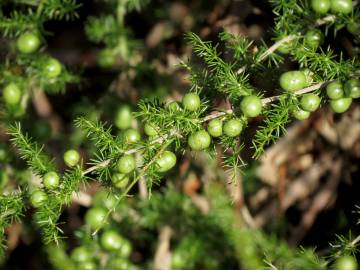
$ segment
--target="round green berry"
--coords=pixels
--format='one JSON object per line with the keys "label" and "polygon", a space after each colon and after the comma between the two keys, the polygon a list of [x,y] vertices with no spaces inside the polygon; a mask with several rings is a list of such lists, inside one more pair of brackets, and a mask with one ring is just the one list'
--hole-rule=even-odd
{"label": "round green berry", "polygon": [[289,42],[282,43],[277,49],[277,51],[281,53],[282,54],[287,54],[291,51],[292,45],[292,41],[287,41]]}
{"label": "round green berry", "polygon": [[108,209],[112,209],[116,206],[117,202],[117,198],[113,194],[112,192],[108,192],[104,190],[99,190],[94,196],[92,202],[95,207],[100,207]]}
{"label": "round green berry", "polygon": [[305,42],[307,46],[308,47],[314,49],[318,48],[323,42],[324,40],[324,34],[318,29],[314,29],[307,31],[307,32],[305,36]]}
{"label": "round green berry", "polygon": [[144,126],[144,131],[147,136],[152,137],[158,135],[158,134],[157,130],[153,124],[146,123]]}
{"label": "round green berry", "polygon": [[106,68],[112,67],[116,62],[116,57],[114,54],[113,50],[108,49],[104,49],[99,52],[97,59],[100,66]]}
{"label": "round green berry", "polygon": [[72,167],[76,165],[77,165],[80,160],[80,153],[79,155],[78,151],[72,149],[67,151],[66,151],[64,155],[64,161],[67,166]]}
{"label": "round green berry", "polygon": [[127,186],[129,182],[129,177],[125,174],[120,173],[116,173],[112,175],[111,180],[115,187],[121,189]]}
{"label": "round green berry", "polygon": [[39,47],[41,43],[39,36],[37,34],[30,32],[26,32],[18,37],[16,44],[17,45],[17,49],[22,53],[28,54],[31,53],[35,52]]}
{"label": "round green berry", "polygon": [[113,230],[108,230],[110,231],[106,231],[101,235],[100,240],[101,245],[106,251],[110,251],[111,252],[120,250],[121,247],[123,243],[123,238],[117,232]]}
{"label": "round green berry", "polygon": [[309,118],[310,114],[310,112],[300,109],[302,108],[297,108],[292,111],[293,116],[298,120],[305,120]]}
{"label": "round green berry", "polygon": [[188,144],[192,150],[203,150],[209,147],[211,143],[211,138],[209,134],[209,133],[204,130],[200,130],[190,135],[188,139]]}
{"label": "round green berry", "polygon": [[355,99],[360,97],[360,80],[356,79],[349,79],[345,84],[344,88],[346,96],[350,97]]}
{"label": "round green berry", "polygon": [[92,261],[91,260],[89,261],[83,262],[77,266],[80,267],[77,269],[82,270],[94,270],[98,269],[97,265]]}
{"label": "round green berry", "polygon": [[88,249],[87,248],[83,246],[80,246],[73,249],[70,256],[73,261],[78,262],[85,262],[89,260],[91,260],[92,256]]}
{"label": "round green berry", "polygon": [[358,265],[356,260],[353,256],[345,255],[338,259],[335,264],[335,270],[356,270],[358,269]]}
{"label": "round green berry", "polygon": [[138,130],[131,128],[125,131],[123,135],[126,142],[127,143],[135,143],[140,141],[141,137],[141,135]]}
{"label": "round green berry", "polygon": [[195,111],[199,109],[201,101],[199,96],[195,93],[189,93],[184,96],[182,101],[183,105],[184,108],[189,111]]}
{"label": "round green berry", "polygon": [[32,192],[30,196],[30,201],[33,207],[37,208],[42,206],[47,199],[47,197],[46,193],[40,190],[36,190]]}
{"label": "round green berry", "polygon": [[167,106],[169,110],[173,112],[181,110],[181,108],[178,102],[174,101],[173,101],[171,102],[167,105]]}
{"label": "round green berry", "polygon": [[133,120],[132,112],[130,107],[126,105],[123,105],[117,110],[114,121],[116,127],[122,130],[124,130],[130,128]]}
{"label": "round green berry", "polygon": [[321,99],[316,95],[312,93],[308,93],[303,95],[300,102],[302,109],[306,111],[313,112],[319,107]]}
{"label": "round green berry", "polygon": [[290,71],[283,73],[280,77],[280,85],[284,90],[289,91],[295,91],[303,88],[307,86],[307,80],[305,75],[304,72],[300,71]]}
{"label": "round green berry", "polygon": [[331,0],[331,11],[335,13],[339,13],[346,14],[351,13],[353,9],[353,5],[352,0]]}
{"label": "round green berry", "polygon": [[360,35],[360,23],[352,21],[353,22],[348,23],[346,27],[349,32],[354,35]]}
{"label": "round green berry", "polygon": [[350,108],[352,102],[352,98],[348,98],[346,97],[344,98],[337,99],[335,100],[331,100],[330,102],[330,106],[333,111],[337,113],[342,113],[349,109],[349,106]]}
{"label": "round green berry", "polygon": [[105,209],[98,207],[93,207],[95,208],[91,208],[86,212],[85,217],[85,221],[88,226],[93,229],[98,229],[103,225],[104,225],[107,212]]}
{"label": "round green berry", "polygon": [[50,172],[49,172],[44,175],[43,182],[44,186],[48,189],[54,189],[58,187],[59,185],[60,178],[58,174],[56,172],[52,171]]}
{"label": "round green berry", "polygon": [[6,85],[3,90],[3,98],[5,103],[9,105],[14,105],[18,104],[21,100],[22,94],[20,89],[18,85],[14,83],[9,83],[11,84]]}
{"label": "round green berry", "polygon": [[331,99],[338,99],[343,97],[344,95],[343,85],[338,81],[333,81],[327,85],[326,90],[327,96]]}
{"label": "round green berry", "polygon": [[209,134],[213,137],[220,137],[223,133],[223,125],[221,120],[217,119],[212,119],[208,124],[207,130]]}
{"label": "round green berry", "polygon": [[117,168],[119,172],[123,174],[127,174],[133,171],[136,167],[136,163],[135,159],[133,155],[124,155],[118,160],[117,164]]}
{"label": "round green berry", "polygon": [[132,251],[132,246],[131,242],[125,239],[123,239],[123,242],[121,248],[120,247],[119,253],[120,257],[124,258],[128,258],[131,255]]}
{"label": "round green berry", "polygon": [[177,160],[176,156],[173,152],[169,151],[164,151],[160,156],[156,162],[158,172],[165,172],[169,170],[175,166]]}
{"label": "round green berry", "polygon": [[330,9],[331,5],[330,0],[311,0],[311,6],[313,10],[317,13],[322,14],[326,14]]}
{"label": "round green berry", "polygon": [[227,121],[226,121],[224,125],[224,133],[225,135],[230,137],[234,137],[238,136],[241,132],[243,128],[243,125],[241,121],[236,119],[231,119]]}
{"label": "round green berry", "polygon": [[254,117],[258,116],[261,112],[262,108],[262,102],[260,98],[256,96],[252,95],[244,97],[240,104],[240,108],[243,113],[246,117]]}
{"label": "round green berry", "polygon": [[58,77],[61,73],[62,71],[62,66],[60,62],[56,59],[54,58],[52,58],[48,60],[44,67],[44,73],[46,77],[50,79]]}

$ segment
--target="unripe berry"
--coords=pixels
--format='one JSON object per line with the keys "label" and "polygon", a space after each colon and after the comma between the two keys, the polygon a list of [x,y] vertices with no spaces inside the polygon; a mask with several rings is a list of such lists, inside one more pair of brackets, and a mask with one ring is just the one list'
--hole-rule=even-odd
{"label": "unripe berry", "polygon": [[295,91],[303,88],[307,86],[307,80],[305,75],[304,72],[300,71],[290,71],[283,73],[280,77],[280,85],[284,90],[289,91]]}
{"label": "unripe berry", "polygon": [[331,99],[338,99],[343,97],[344,93],[343,87],[341,83],[338,81],[333,81],[327,85],[326,90],[327,96]]}
{"label": "unripe berry", "polygon": [[133,118],[132,116],[132,112],[130,107],[126,105],[123,105],[117,110],[114,121],[116,127],[122,130],[124,130],[130,128],[132,123]]}
{"label": "unripe berry", "polygon": [[129,177],[125,174],[120,173],[116,173],[112,175],[111,180],[115,187],[121,189],[127,186],[129,182]]}
{"label": "unripe berry", "polygon": [[71,150],[66,151],[64,155],[64,161],[67,166],[72,167],[76,165],[77,165],[80,160],[80,154],[75,150],[71,149]]}
{"label": "unripe berry", "polygon": [[189,111],[195,111],[199,109],[200,108],[200,104],[201,102],[199,96],[195,93],[187,93],[183,98],[182,102],[185,109]]}
{"label": "unripe berry", "polygon": [[238,136],[241,132],[243,128],[243,124],[239,120],[235,119],[231,119],[231,120],[226,121],[224,125],[224,133],[225,135],[230,137],[234,137]]}
{"label": "unripe berry", "polygon": [[304,94],[302,97],[300,102],[301,104],[302,109],[306,111],[313,112],[319,107],[321,99],[316,95],[312,93],[308,93],[310,94]]}
{"label": "unripe berry", "polygon": [[292,113],[294,117],[298,120],[305,120],[309,118],[310,114],[310,112],[303,110],[299,108],[298,108],[294,110],[293,109]]}
{"label": "unripe berry", "polygon": [[31,53],[35,52],[39,47],[41,42],[37,34],[30,32],[26,32],[18,37],[16,44],[17,45],[17,49],[22,53],[28,54]]}
{"label": "unripe berry", "polygon": [[330,106],[333,111],[337,113],[342,113],[348,110],[351,105],[352,101],[352,98],[344,97],[346,98],[335,99],[337,100],[331,100],[330,102]]}
{"label": "unripe berry", "polygon": [[15,105],[19,103],[21,103],[20,102],[22,95],[21,91],[18,85],[14,83],[9,83],[11,84],[6,85],[3,90],[3,98],[5,103],[9,105]]}
{"label": "unripe berry", "polygon": [[60,178],[58,174],[56,172],[52,171],[50,172],[49,172],[44,175],[43,182],[44,186],[48,189],[53,189],[58,187],[59,186],[59,182]]}
{"label": "unripe berry", "polygon": [[173,152],[169,151],[164,151],[156,162],[157,166],[158,166],[157,169],[158,172],[165,172],[169,170],[175,166],[177,160],[176,156]]}
{"label": "unripe berry", "polygon": [[42,206],[45,202],[47,200],[47,196],[46,193],[40,190],[36,190],[32,192],[30,196],[30,201],[33,206],[33,207],[38,208]]}
{"label": "unripe berry", "polygon": [[132,156],[134,155],[124,155],[118,160],[117,167],[118,171],[123,174],[127,174],[133,171],[136,167],[136,162],[134,157]]}
{"label": "unripe berry", "polygon": [[240,108],[244,115],[248,117],[254,117],[258,116],[261,112],[262,108],[262,102],[260,98],[256,96],[252,95],[244,97],[240,104]]}
{"label": "unripe berry", "polygon": [[211,138],[209,134],[209,133],[204,130],[200,130],[190,135],[188,139],[188,144],[192,150],[203,150],[209,147],[211,143]]}
{"label": "unripe berry", "polygon": [[212,119],[208,124],[207,130],[209,134],[213,137],[220,137],[222,135],[223,131],[223,125],[221,120],[217,119]]}

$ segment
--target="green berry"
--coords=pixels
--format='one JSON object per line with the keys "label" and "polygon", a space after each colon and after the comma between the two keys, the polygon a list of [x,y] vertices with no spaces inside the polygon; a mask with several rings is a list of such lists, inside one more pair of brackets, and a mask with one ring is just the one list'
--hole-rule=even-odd
{"label": "green berry", "polygon": [[331,100],[330,102],[330,106],[334,112],[338,113],[342,113],[349,109],[349,106],[350,108],[352,102],[352,98],[348,98],[346,97],[344,98],[337,99],[335,100]]}
{"label": "green berry", "polygon": [[290,71],[283,73],[280,77],[280,85],[284,90],[289,91],[295,91],[303,88],[307,86],[307,80],[305,75],[304,72],[300,71]]}
{"label": "green berry", "polygon": [[52,58],[48,60],[44,67],[44,73],[46,77],[50,79],[58,77],[61,73],[62,71],[62,66],[60,62],[56,59],[54,58]]}
{"label": "green berry", "polygon": [[238,136],[241,132],[243,128],[243,124],[239,120],[235,119],[229,119],[231,120],[226,121],[224,125],[224,133],[225,135],[230,137],[234,137]]}
{"label": "green berry", "polygon": [[112,209],[116,206],[117,202],[117,198],[110,192],[104,191],[106,190],[101,190],[94,195],[92,202],[94,206],[103,207],[107,209]]}
{"label": "green berry", "polygon": [[103,225],[104,225],[107,212],[105,209],[98,207],[94,207],[96,208],[91,208],[86,212],[85,217],[85,221],[88,226],[94,230],[99,228]]}
{"label": "green berry", "polygon": [[128,258],[131,255],[132,251],[132,246],[131,242],[125,239],[123,239],[123,242],[121,248],[120,247],[119,253],[120,257],[124,258]]}
{"label": "green berry", "polygon": [[79,246],[79,247],[74,248],[72,252],[71,253],[71,259],[76,262],[85,262],[89,260],[91,260],[92,256],[87,248],[83,246]]}
{"label": "green berry", "polygon": [[76,165],[77,165],[80,160],[80,156],[78,152],[75,150],[71,149],[71,150],[66,151],[64,155],[64,161],[67,166],[72,167]]}
{"label": "green berry", "polygon": [[356,260],[354,257],[347,255],[345,255],[338,259],[335,264],[335,270],[356,270],[358,269],[358,265]]}
{"label": "green berry", "polygon": [[100,240],[101,245],[106,251],[110,251],[111,252],[120,250],[121,247],[123,243],[123,239],[117,232],[113,230],[110,230],[105,232],[101,235]]}
{"label": "green berry", "polygon": [[48,189],[53,189],[58,187],[59,186],[59,182],[60,178],[58,174],[56,172],[52,171],[50,172],[49,172],[44,175],[43,182],[44,186]]}
{"label": "green berry", "polygon": [[310,114],[310,112],[303,110],[299,108],[298,108],[294,110],[293,109],[292,113],[294,117],[298,120],[305,120],[309,118]]}
{"label": "green berry", "polygon": [[355,99],[360,97],[360,80],[356,79],[349,79],[345,84],[344,88],[346,96],[351,97]]}
{"label": "green berry", "polygon": [[94,270],[98,269],[97,265],[92,261],[87,261],[85,262],[81,262],[83,263],[79,264],[79,268],[77,269],[82,270]]}
{"label": "green berry", "polygon": [[300,102],[302,109],[306,111],[313,112],[319,107],[321,99],[316,95],[312,93],[308,93],[303,95]]}
{"label": "green berry", "polygon": [[277,51],[283,54],[287,54],[291,51],[292,45],[292,41],[288,41],[290,42],[283,43],[278,47]]}
{"label": "green berry", "polygon": [[314,49],[318,48],[323,42],[324,40],[324,35],[320,30],[316,29],[308,30],[305,36],[305,42],[308,47]]}
{"label": "green berry", "polygon": [[125,131],[123,135],[126,142],[127,143],[135,143],[140,141],[141,137],[141,135],[138,130],[131,128]]}
{"label": "green berry", "polygon": [[38,35],[34,33],[30,32],[26,32],[18,37],[16,44],[17,45],[17,49],[22,53],[28,54],[31,53],[35,52],[39,47],[41,43],[41,42]]}
{"label": "green berry", "polygon": [[343,97],[344,95],[343,85],[338,81],[333,81],[327,85],[326,90],[327,96],[331,99],[338,99]]}
{"label": "green berry", "polygon": [[158,172],[165,172],[169,170],[175,166],[177,160],[176,156],[173,152],[169,151],[164,151],[160,156],[156,162]]}
{"label": "green berry", "polygon": [[15,83],[11,83],[7,85],[6,85],[3,90],[3,98],[5,103],[9,105],[15,105],[19,103],[20,103],[22,95],[20,88]]}
{"label": "green berry", "polygon": [[209,134],[209,133],[204,130],[200,130],[190,135],[188,139],[188,144],[192,150],[203,150],[209,147],[211,143],[211,138]]}
{"label": "green berry", "polygon": [[116,173],[112,175],[111,180],[115,187],[121,189],[127,186],[129,182],[129,177],[125,174],[120,173]]}
{"label": "green berry", "polygon": [[331,5],[330,0],[311,0],[311,6],[313,10],[317,13],[322,14],[326,14],[330,9]]}
{"label": "green berry", "polygon": [[133,171],[136,167],[136,162],[134,157],[132,156],[134,155],[124,155],[118,160],[117,167],[118,171],[123,174],[127,174]]}
{"label": "green berry", "polygon": [[40,190],[36,190],[32,192],[30,196],[30,201],[33,207],[37,208],[42,206],[47,199],[47,197],[46,193]]}
{"label": "green berry", "polygon": [[246,117],[254,117],[258,116],[261,112],[262,108],[262,102],[260,98],[256,96],[252,95],[244,97],[240,104],[240,108],[243,113]]}
{"label": "green berry", "polygon": [[360,23],[359,23],[353,21],[349,23],[348,23],[346,27],[349,32],[354,35],[360,35]]}
{"label": "green berry", "polygon": [[201,101],[199,96],[195,93],[189,93],[184,96],[182,101],[183,105],[184,108],[189,111],[195,111],[199,109]]}
{"label": "green berry", "polygon": [[144,127],[144,131],[147,136],[152,137],[158,135],[157,129],[156,129],[154,125],[147,123],[146,123]]}
{"label": "green berry", "polygon": [[353,8],[352,0],[331,0],[331,11],[335,13],[338,13],[347,14],[352,12]]}
{"label": "green berry", "polygon": [[99,52],[97,59],[100,66],[106,68],[112,67],[116,62],[116,57],[113,52],[112,50],[108,49],[104,49]]}
{"label": "green berry", "polygon": [[221,120],[217,119],[212,119],[208,124],[207,130],[209,134],[213,137],[220,137],[223,133],[223,125]]}
{"label": "green berry", "polygon": [[124,130],[130,128],[133,120],[132,112],[130,107],[126,105],[123,105],[117,110],[114,121],[116,127],[122,130]]}
{"label": "green berry", "polygon": [[178,102],[174,101],[173,101],[171,102],[167,105],[167,106],[169,110],[173,112],[181,110],[181,108]]}

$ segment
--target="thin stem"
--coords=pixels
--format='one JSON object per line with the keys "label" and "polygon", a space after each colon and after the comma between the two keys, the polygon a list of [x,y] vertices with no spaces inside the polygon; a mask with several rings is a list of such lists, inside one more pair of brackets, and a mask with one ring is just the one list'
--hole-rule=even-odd
{"label": "thin stem", "polygon": [[[285,43],[289,42],[299,37],[298,35],[289,35],[276,42],[270,47],[262,54],[259,57],[257,61],[257,63],[261,63],[264,60],[270,55],[274,53],[279,47]],[[239,74],[243,72],[244,72],[247,67],[248,66],[244,66],[242,67],[235,73]],[[254,63],[250,66],[253,67],[255,66],[255,63]]]}

